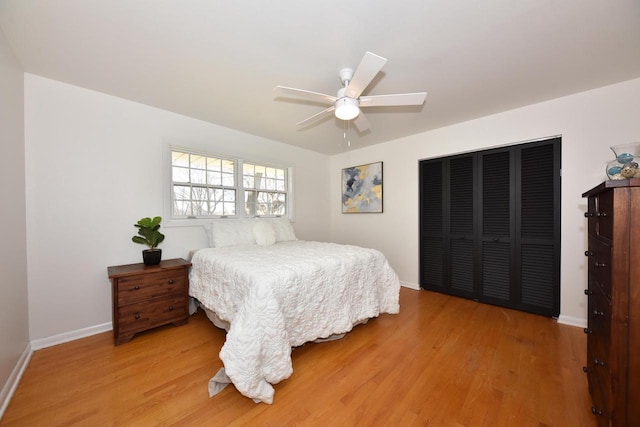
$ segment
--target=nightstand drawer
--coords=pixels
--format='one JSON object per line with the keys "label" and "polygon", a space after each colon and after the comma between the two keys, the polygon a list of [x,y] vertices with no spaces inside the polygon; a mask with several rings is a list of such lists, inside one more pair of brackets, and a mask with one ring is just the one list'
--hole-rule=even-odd
{"label": "nightstand drawer", "polygon": [[126,305],[118,309],[119,321],[119,333],[122,334],[144,330],[169,323],[178,322],[187,319],[188,315],[187,310],[188,305],[185,300],[185,296],[175,296],[171,297],[161,298],[148,302],[143,302]]}
{"label": "nightstand drawer", "polygon": [[120,306],[136,302],[148,300],[152,298],[160,297],[185,293],[186,283],[184,272],[180,270],[171,270],[169,271],[160,271],[156,273],[131,276],[121,278],[118,282],[118,298],[117,305]]}

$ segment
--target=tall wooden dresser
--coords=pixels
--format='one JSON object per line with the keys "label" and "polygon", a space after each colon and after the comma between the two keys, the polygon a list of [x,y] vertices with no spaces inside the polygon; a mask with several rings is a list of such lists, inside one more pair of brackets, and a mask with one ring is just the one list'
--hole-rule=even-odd
{"label": "tall wooden dresser", "polygon": [[592,411],[597,418],[599,426],[640,426],[640,179],[606,181],[582,195],[588,199],[588,209],[585,215],[588,219],[588,249],[585,253],[588,260],[588,288],[584,291],[588,296],[588,326],[585,330],[587,337],[587,363],[583,370],[587,373],[590,393],[593,401]]}

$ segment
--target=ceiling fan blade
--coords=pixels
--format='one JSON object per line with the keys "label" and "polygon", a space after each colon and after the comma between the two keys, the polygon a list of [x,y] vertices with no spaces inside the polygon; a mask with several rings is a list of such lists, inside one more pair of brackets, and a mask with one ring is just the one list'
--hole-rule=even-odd
{"label": "ceiling fan blade", "polygon": [[321,119],[333,112],[335,110],[335,106],[332,106],[303,120],[297,123],[295,123],[299,126],[303,126],[312,123]]}
{"label": "ceiling fan blade", "polygon": [[418,93],[391,94],[385,95],[365,96],[359,97],[360,107],[389,106],[399,106],[422,105],[426,98],[427,92],[420,92]]}
{"label": "ceiling fan blade", "polygon": [[361,111],[357,117],[353,120],[353,123],[360,133],[370,129],[370,124],[368,120],[362,111]]}
{"label": "ceiling fan blade", "polygon": [[305,99],[311,101],[318,102],[324,104],[333,104],[336,102],[337,98],[334,96],[329,95],[311,91],[293,88],[281,86],[277,86],[274,90],[284,95],[290,95]]}
{"label": "ceiling fan blade", "polygon": [[346,90],[345,95],[352,98],[358,98],[364,90],[371,82],[373,79],[379,72],[387,61],[387,59],[367,51],[362,60],[355,71],[352,79],[349,83]]}

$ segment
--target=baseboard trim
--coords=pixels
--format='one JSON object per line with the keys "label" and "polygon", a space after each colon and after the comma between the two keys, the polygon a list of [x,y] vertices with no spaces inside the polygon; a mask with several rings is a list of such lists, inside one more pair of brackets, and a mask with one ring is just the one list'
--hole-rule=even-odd
{"label": "baseboard trim", "polygon": [[0,392],[0,420],[1,420],[7,407],[8,407],[10,401],[17,388],[21,378],[28,365],[34,350],[29,342],[27,344],[24,350],[1,391]]}
{"label": "baseboard trim", "polygon": [[417,284],[409,282],[404,281],[400,281],[401,286],[407,288],[415,290],[420,290],[420,286]]}
{"label": "baseboard trim", "polygon": [[64,343],[108,331],[112,330],[112,323],[110,322],[105,323],[81,329],[60,334],[44,338],[31,341],[31,346],[34,351],[44,348]]}
{"label": "baseboard trim", "polygon": [[587,323],[586,319],[564,315],[561,314],[557,319],[557,323],[573,326],[580,327],[582,328],[587,327]]}

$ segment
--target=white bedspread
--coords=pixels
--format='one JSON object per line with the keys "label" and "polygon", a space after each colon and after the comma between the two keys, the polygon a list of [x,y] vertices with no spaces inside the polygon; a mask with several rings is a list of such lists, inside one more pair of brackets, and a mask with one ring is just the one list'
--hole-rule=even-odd
{"label": "white bedspread", "polygon": [[273,385],[289,377],[292,373],[291,348],[316,339],[350,331],[355,324],[383,313],[399,313],[399,279],[380,251],[352,246],[299,240],[276,243],[270,246],[247,246],[201,249],[193,255],[190,277],[190,295],[231,325],[220,355],[226,373],[240,393],[259,402],[272,403],[274,392]]}

